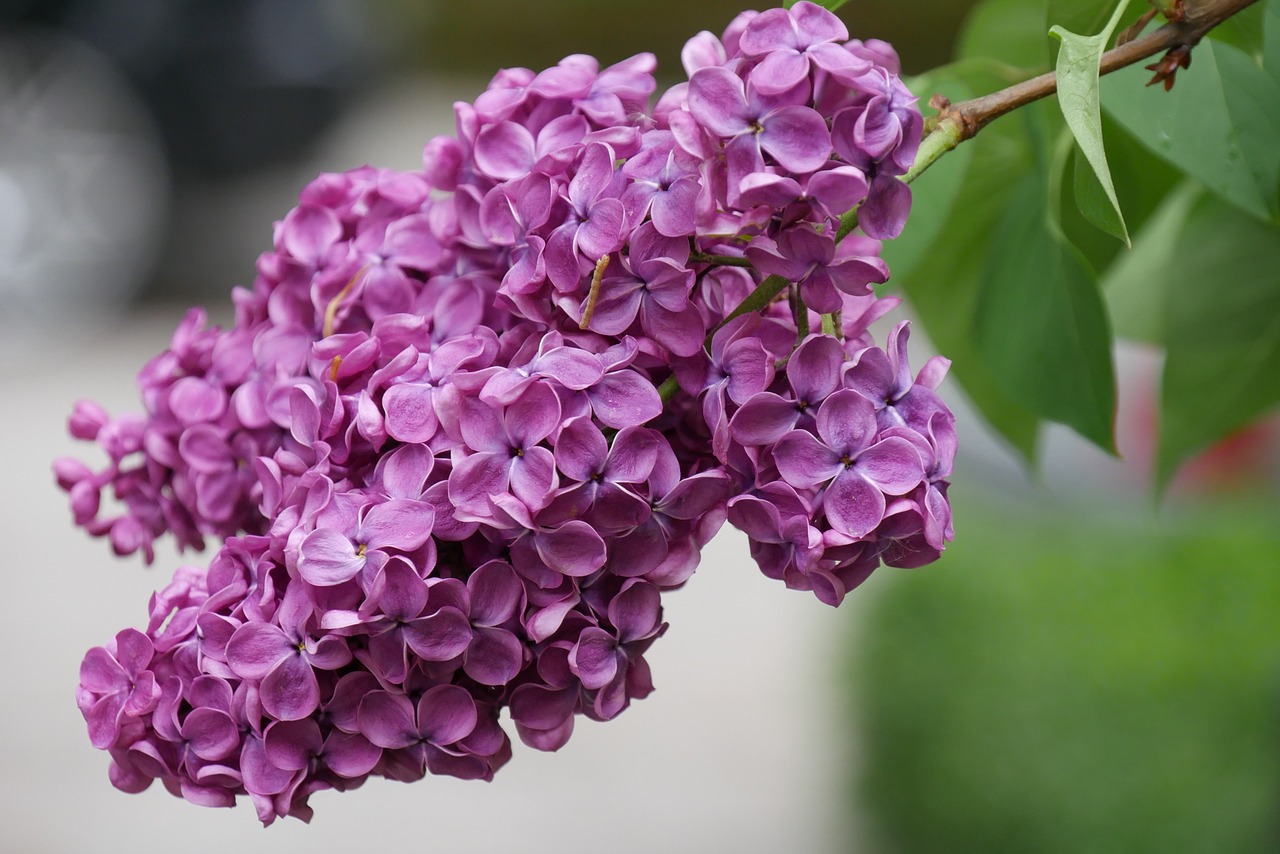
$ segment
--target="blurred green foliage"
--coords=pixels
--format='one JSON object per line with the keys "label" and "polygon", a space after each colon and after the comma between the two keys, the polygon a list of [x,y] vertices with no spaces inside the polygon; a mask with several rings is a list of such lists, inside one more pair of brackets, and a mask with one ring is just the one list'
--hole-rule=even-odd
{"label": "blurred green foliage", "polygon": [[1273,504],[1188,509],[1159,523],[1115,516],[1035,515],[992,496],[955,493],[957,541],[938,566],[882,579],[852,647],[859,652],[851,685],[861,728],[859,799],[869,808],[875,836],[865,849],[880,852],[1162,852],[1262,852],[1280,848],[1280,586],[1280,538]]}
{"label": "blurred green foliage", "polygon": [[[719,34],[734,16],[745,9],[763,9],[780,3],[739,0],[704,0],[695,4],[679,0],[550,0],[469,0],[461,3],[438,0],[377,0],[376,6],[387,33],[397,41],[404,61],[438,71],[478,73],[487,78],[501,67],[522,66],[537,69],[547,67],[572,53],[589,53],[610,64],[642,50],[657,54],[664,79],[680,76],[679,51],[688,38],[703,29]],[[920,0],[907,4],[884,0],[851,0],[837,11],[855,38],[880,38],[894,43],[908,72],[918,72],[944,62],[950,54],[959,24],[974,0]]]}
{"label": "blurred green foliage", "polygon": [[[1172,91],[1146,85],[1151,73],[1136,65],[1101,79],[1100,94],[1086,74],[1077,79],[1065,105],[1092,148],[1094,169],[1079,153],[1052,98],[998,120],[914,182],[912,217],[901,237],[885,244],[883,254],[895,274],[889,285],[905,292],[935,345],[953,359],[953,374],[991,427],[1025,458],[1033,462],[1044,421],[1064,423],[1105,450],[1114,450],[1113,329],[1164,348],[1168,359],[1160,396],[1161,431],[1156,480],[1161,487],[1193,456],[1280,404],[1280,323],[1275,322],[1280,266],[1274,263],[1280,230],[1280,0],[1264,0],[1196,47],[1193,67],[1179,72]],[[922,105],[937,93],[955,103],[1048,70],[1055,42],[1045,35],[1056,24],[1085,35],[1099,32],[1118,0],[982,0],[961,29],[954,61],[909,81]],[[1103,176],[1100,131],[1118,204],[1133,240],[1133,253],[1123,251],[1119,216],[1094,171]],[[1212,196],[1189,215],[1188,186]],[[1115,23],[1124,27],[1141,12],[1133,7]]]}

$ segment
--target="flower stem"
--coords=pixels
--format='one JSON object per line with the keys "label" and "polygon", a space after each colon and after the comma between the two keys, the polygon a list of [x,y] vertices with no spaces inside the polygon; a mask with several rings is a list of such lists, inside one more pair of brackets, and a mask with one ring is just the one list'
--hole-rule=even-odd
{"label": "flower stem", "polygon": [[810,333],[809,312],[799,288],[795,283],[790,286],[790,306],[796,328],[796,340],[795,345],[798,347]]}
{"label": "flower stem", "polygon": [[706,263],[715,266],[723,266],[752,267],[751,263],[746,257],[739,256],[710,254],[706,253],[696,252],[689,257],[691,261],[697,263]]}
{"label": "flower stem", "polygon": [[658,392],[663,403],[669,402],[679,391],[679,384],[676,376],[674,373],[658,387]]}
{"label": "flower stem", "polygon": [[351,292],[361,277],[369,267],[367,265],[357,271],[346,284],[329,302],[326,307],[323,319],[321,335],[327,338],[333,334],[336,326],[336,319],[338,310],[341,304]]}
{"label": "flower stem", "polygon": [[822,315],[822,332],[827,335],[834,337],[838,340],[843,340],[842,315],[842,311],[837,311],[832,313]]}
{"label": "flower stem", "polygon": [[602,278],[611,258],[608,254],[598,260],[595,266],[589,292],[579,325],[580,329],[584,330],[588,329],[599,298]]}
{"label": "flower stem", "polygon": [[718,324],[713,328],[707,339],[708,346],[715,332],[733,320],[745,314],[762,310],[770,304],[790,283],[784,278],[776,274],[769,276],[731,312]]}

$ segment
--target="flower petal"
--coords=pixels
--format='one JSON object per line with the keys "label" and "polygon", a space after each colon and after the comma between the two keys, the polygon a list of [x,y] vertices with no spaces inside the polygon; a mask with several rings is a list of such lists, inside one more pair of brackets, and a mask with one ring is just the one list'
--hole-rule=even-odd
{"label": "flower petal", "polygon": [[859,538],[866,536],[880,523],[885,511],[885,496],[875,485],[852,469],[846,469],[830,484],[823,496],[823,508],[833,529],[850,537]]}
{"label": "flower petal", "polygon": [[419,729],[430,743],[440,746],[452,744],[466,737],[475,729],[478,719],[478,715],[474,700],[468,690],[456,685],[439,685],[424,693],[417,705]]}
{"label": "flower petal", "polygon": [[248,622],[236,629],[226,646],[226,662],[237,675],[243,679],[262,680],[285,657],[296,651],[286,635],[279,627],[266,622]]}
{"label": "flower petal", "polygon": [[360,734],[331,731],[324,743],[322,758],[328,768],[340,776],[350,779],[360,778],[372,771],[382,756],[382,749]]}
{"label": "flower petal", "polygon": [[393,749],[402,748],[417,743],[421,737],[414,719],[414,706],[407,696],[379,690],[368,693],[359,704],[358,723],[360,731],[371,743],[383,748]]}
{"label": "flower petal", "polygon": [[569,663],[572,671],[581,681],[584,687],[590,690],[597,690],[609,684],[617,674],[618,664],[617,640],[609,633],[597,627],[589,627],[584,629],[569,655]]}
{"label": "flower petal", "polygon": [[426,502],[407,499],[393,499],[374,506],[368,510],[360,524],[360,535],[368,546],[379,549],[388,547],[410,552],[421,546],[430,537],[434,520],[434,508]]}
{"label": "flower petal", "polygon": [[604,565],[606,557],[605,543],[598,533],[587,523],[579,520],[572,520],[553,530],[541,532],[536,538],[536,548],[539,556],[548,567],[571,577],[582,577],[591,574]]}
{"label": "flower petal", "polygon": [[429,616],[411,622],[404,627],[404,639],[410,649],[427,661],[448,661],[462,654],[472,641],[472,628],[465,614],[453,607],[444,607]]}
{"label": "flower petal", "polygon": [[811,488],[826,482],[840,473],[843,468],[838,454],[807,431],[794,430],[780,439],[774,449],[774,460],[783,479],[792,486],[800,488]]}
{"label": "flower petal", "polygon": [[870,445],[875,438],[877,427],[874,404],[865,397],[852,389],[843,389],[834,393],[823,402],[816,416],[816,424],[819,435],[832,451],[839,455],[852,459]]}
{"label": "flower petal", "polygon": [[346,536],[331,528],[318,528],[307,535],[299,546],[298,571],[302,578],[309,584],[320,587],[337,585],[354,578],[366,564],[365,556],[357,554],[355,546]]}
{"label": "flower petal", "polygon": [[855,467],[862,476],[878,486],[881,491],[891,495],[901,495],[908,492],[920,483],[924,476],[924,470],[918,452],[910,442],[900,437],[891,437],[882,440],[861,453],[855,463]]}
{"label": "flower petal", "polygon": [[524,662],[523,644],[514,634],[504,629],[496,628],[477,627],[467,651],[463,669],[468,676],[483,685],[504,686],[517,676]]}
{"label": "flower petal", "polygon": [[309,716],[319,707],[320,695],[318,683],[313,669],[300,652],[286,656],[261,682],[260,695],[263,709],[274,718],[285,721],[299,720]]}

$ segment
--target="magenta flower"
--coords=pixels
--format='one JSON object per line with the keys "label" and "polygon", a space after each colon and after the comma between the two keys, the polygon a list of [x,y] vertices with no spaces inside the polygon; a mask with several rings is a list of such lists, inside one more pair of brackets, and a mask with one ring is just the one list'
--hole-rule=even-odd
{"label": "magenta flower", "polygon": [[556,442],[555,453],[557,467],[574,485],[562,490],[540,518],[570,520],[578,517],[589,523],[596,531],[607,534],[630,530],[643,522],[650,513],[649,503],[636,493],[636,486],[647,481],[657,459],[658,449],[663,440],[656,431],[637,426],[624,428],[609,442],[602,431],[588,418],[579,416],[566,422]]}
{"label": "magenta flower", "polygon": [[543,648],[537,659],[536,670],[539,680],[519,686],[512,694],[510,703],[511,715],[522,741],[537,750],[556,751],[567,742],[573,731],[574,716],[577,711],[582,687],[571,671],[568,660],[569,651],[573,646],[567,641],[552,642]]}
{"label": "magenta flower", "polygon": [[934,391],[941,382],[950,364],[944,357],[935,357],[926,364],[913,382],[907,357],[907,345],[910,328],[908,321],[902,321],[890,332],[885,351],[875,347],[864,351],[844,375],[844,386],[858,392],[874,404],[882,428],[906,425],[919,434],[927,433],[933,416],[949,411]]}
{"label": "magenta flower", "polygon": [[803,105],[793,92],[766,95],[724,67],[706,67],[698,70],[690,79],[688,96],[689,112],[699,125],[724,140],[730,185],[735,185],[750,173],[763,171],[765,166],[763,155],[767,154],[782,168],[795,173],[807,173],[819,169],[831,154],[831,137],[823,117],[813,109]]}
{"label": "magenta flower", "polygon": [[361,272],[356,274],[357,287],[361,290],[359,303],[364,311],[373,319],[407,311],[412,306],[414,287],[411,276],[415,272],[433,271],[444,259],[444,248],[433,232],[429,216],[418,214],[397,219],[388,223],[373,222],[359,234],[353,244],[353,249],[359,253],[358,262]]}
{"label": "magenta flower", "polygon": [[491,561],[477,568],[468,579],[466,585],[470,609],[471,641],[464,653],[463,671],[481,685],[496,686],[507,685],[517,676],[525,662],[525,649],[520,637],[508,627],[523,609],[526,594],[519,578],[509,564],[498,561]]}
{"label": "magenta flower", "polygon": [[[429,773],[488,780],[512,755],[507,723],[535,750],[563,747],[579,715],[607,721],[653,690],[646,650],[665,631],[661,595],[688,582],[706,545],[726,520],[745,530],[760,571],[833,606],[883,564],[912,567],[936,558],[952,535],[947,490],[955,452],[954,418],[935,393],[948,363],[937,357],[911,378],[903,326],[879,350],[868,327],[898,303],[870,291],[887,277],[876,238],[901,230],[911,196],[898,177],[913,158],[921,120],[886,44],[851,42],[837,17],[809,2],[738,16],[719,37],[700,33],[681,54],[689,75],[652,102],[654,58],[644,53],[605,68],[582,54],[544,70],[502,70],[473,104],[455,104],[456,136],[428,141],[419,171],[365,167],[315,178],[280,222],[250,286],[234,291],[234,321],[220,330],[195,309],[177,327],[167,348],[138,373],[144,413],[113,418],[92,403],[77,403],[67,426],[106,454],[98,469],[67,459],[54,466],[77,523],[121,553],[153,554],[153,540],[169,533],[180,548],[217,544],[208,568],[184,567],[149,602],[144,630],[127,630],[85,656],[77,698],[94,744],[109,751],[111,783],[133,793],[153,783],[202,806],[231,806],[243,795],[264,825],[286,815],[308,820],[315,791],[356,789],[371,775],[409,782]],[[784,276],[811,310],[841,313],[843,337],[812,333],[817,316],[782,297],[725,323],[768,275]],[[840,215],[857,208],[862,231],[834,241]]]}
{"label": "magenta flower", "polygon": [[[370,563],[384,561],[388,550],[411,551],[420,547],[430,538],[434,519],[434,508],[425,502],[406,499],[392,499],[384,502],[365,504],[355,517],[339,528],[323,525],[305,535],[298,547],[298,573],[307,583],[319,587],[341,584],[354,578]],[[350,514],[336,512],[337,517]]]}
{"label": "magenta flower", "polygon": [[726,462],[731,440],[729,413],[731,405],[742,405],[755,395],[764,391],[774,379],[773,359],[758,337],[759,324],[755,318],[745,317],[721,328],[713,336],[709,356],[692,363],[677,364],[676,370],[685,389],[701,391],[703,419],[712,436],[712,452],[718,461]]}
{"label": "magenta flower", "polygon": [[[168,715],[161,715],[157,708],[156,731],[173,741],[182,740],[197,759],[212,762],[225,759],[233,754],[240,745],[240,731],[234,708],[233,693],[229,684],[223,679],[211,676],[199,676],[186,686],[187,697],[183,697],[180,690],[183,686],[181,680],[175,677],[168,680],[164,694],[169,703]],[[179,724],[178,720],[178,707],[185,699],[192,707]],[[166,717],[170,732],[165,732]]]}
{"label": "magenta flower", "polygon": [[478,712],[473,698],[464,688],[454,685],[438,685],[424,692],[415,704],[407,696],[386,691],[372,691],[360,703],[358,719],[361,733],[373,744],[383,749],[405,751],[415,766],[437,772],[451,767],[448,758],[451,747],[472,733],[478,723]]}
{"label": "magenta flower", "polygon": [[565,345],[564,337],[558,332],[552,331],[538,339],[530,338],[517,356],[513,357],[512,362],[520,362],[522,356],[536,344],[536,352],[530,353],[528,360],[511,368],[498,368],[481,389],[480,396],[484,402],[506,406],[515,403],[522,393],[539,379],[553,380],[563,387],[574,390],[585,389],[602,380],[604,372],[598,358],[588,351]]}
{"label": "magenta flower", "polygon": [[137,718],[155,709],[160,697],[160,689],[152,672],[147,669],[153,657],[153,645],[145,635],[134,629],[125,629],[117,634],[110,648],[97,647],[90,650],[81,665],[79,704],[88,724],[91,743],[98,748],[108,747],[115,742],[128,718]]}
{"label": "magenta flower", "polygon": [[658,589],[645,581],[632,579],[625,582],[619,592],[609,602],[606,613],[612,632],[596,625],[584,628],[568,654],[568,667],[586,689],[598,692],[594,705],[595,712],[603,721],[614,717],[627,705],[629,682],[646,693],[649,688],[647,666],[643,664],[642,654],[667,627],[661,620],[661,609]]}
{"label": "magenta flower", "polygon": [[760,490],[758,494],[743,494],[732,499],[728,505],[728,521],[750,537],[750,550],[760,569],[767,577],[782,580],[792,589],[813,589],[806,571],[822,557],[822,533],[811,524],[812,510],[790,485],[774,481]]}
{"label": "magenta flower", "polygon": [[858,165],[861,158],[891,162],[890,174],[899,175],[907,171],[913,163],[921,139],[923,120],[919,111],[915,106],[916,98],[895,75],[882,68],[875,68],[859,80],[859,86],[866,94],[858,105],[842,110],[833,118],[832,139],[837,152],[848,162]]}
{"label": "magenta flower", "polygon": [[390,559],[382,569],[377,595],[366,600],[366,607],[362,613],[329,610],[322,623],[322,627],[352,634],[366,634],[366,663],[383,684],[404,684],[414,660],[447,661],[461,655],[472,641],[471,629],[465,611],[443,585],[460,583],[453,580],[441,580],[439,586],[432,588],[419,576],[411,563],[398,556]]}
{"label": "magenta flower", "polygon": [[492,498],[509,492],[532,511],[545,506],[556,484],[554,458],[550,450],[540,445],[560,423],[560,406],[554,391],[547,382],[537,382],[528,386],[512,404],[496,410],[477,399],[466,401],[461,418],[461,432],[468,445],[478,451],[456,463],[449,479],[449,497],[459,511],[481,520],[493,518]]}
{"label": "magenta flower", "polygon": [[776,94],[790,90],[808,80],[812,64],[829,71],[839,69],[848,74],[856,74],[871,68],[871,63],[857,58],[835,42],[843,42],[849,38],[844,23],[830,11],[806,0],[802,0],[789,9],[768,9],[752,19],[741,36],[739,44],[743,55],[761,59],[751,72],[750,80],[761,92]]}
{"label": "magenta flower", "polygon": [[888,266],[878,257],[857,255],[855,246],[847,241],[837,246],[830,234],[819,233],[810,223],[800,223],[779,233],[776,242],[766,238],[753,241],[745,254],[763,273],[779,275],[799,285],[802,297],[809,308],[820,313],[831,313],[842,309],[841,291],[854,297],[871,293],[870,284],[888,281]]}
{"label": "magenta flower", "polygon": [[876,441],[877,429],[874,410],[869,401],[849,389],[834,392],[823,402],[816,416],[817,437],[805,430],[794,430],[779,439],[774,452],[775,463],[784,479],[793,486],[806,489],[825,487],[821,505],[833,529],[854,538],[868,536],[883,517],[886,505],[885,495],[902,495],[923,481],[924,473],[920,457],[911,443],[899,437],[890,437]]}
{"label": "magenta flower", "polygon": [[651,136],[656,137],[650,146],[628,160],[621,172],[634,182],[628,186],[621,199],[626,209],[628,222],[641,224],[648,215],[658,233],[668,237],[679,237],[693,234],[696,227],[696,205],[701,188],[698,178],[697,163],[680,149],[669,132],[656,130]]}
{"label": "magenta flower", "polygon": [[478,212],[480,223],[485,233],[494,244],[509,247],[509,267],[501,277],[502,287],[510,293],[523,295],[535,293],[545,280],[546,268],[544,257],[545,239],[536,232],[547,222],[551,212],[554,189],[552,180],[543,173],[532,173],[497,186],[485,195]]}
{"label": "magenta flower", "polygon": [[326,737],[314,719],[291,721],[283,720],[270,724],[263,736],[265,758],[273,767],[286,772],[314,772],[321,769],[326,769],[344,778],[359,779],[371,772],[382,756],[382,748],[372,743],[361,734],[331,730]]}
{"label": "magenta flower", "polygon": [[619,249],[624,243],[625,210],[622,203],[612,191],[615,173],[613,149],[605,143],[593,142],[585,147],[578,171],[569,183],[565,197],[569,204],[564,223],[555,229],[548,238],[545,253],[548,276],[559,291],[573,291],[577,286],[584,271],[593,267],[598,260]]}
{"label": "magenta flower", "polygon": [[603,278],[600,298],[588,328],[615,337],[628,331],[638,316],[644,334],[676,355],[689,356],[697,352],[706,334],[704,322],[699,312],[689,304],[689,294],[694,282],[694,272],[687,266],[689,253],[687,239],[663,237],[652,223],[646,223],[632,233],[630,251],[617,272]]}
{"label": "magenta flower", "polygon": [[747,446],[772,445],[805,418],[811,418],[826,397],[840,387],[845,354],[837,340],[823,336],[812,336],[795,349],[787,363],[786,375],[792,396],[788,398],[768,391],[758,392],[745,401],[731,419],[730,426],[734,439]]}
{"label": "magenta flower", "polygon": [[352,657],[345,639],[332,635],[317,634],[310,613],[313,606],[303,587],[295,585],[289,588],[277,614],[280,624],[248,621],[234,632],[226,647],[227,662],[237,676],[260,683],[259,690],[263,709],[278,720],[299,720],[312,714],[320,704],[320,691],[315,669],[335,670],[349,663]]}
{"label": "magenta flower", "polygon": [[582,116],[570,114],[558,117],[542,127],[535,136],[529,129],[511,120],[485,126],[476,138],[474,150],[475,163],[481,172],[497,181],[515,180],[534,172],[550,175],[562,173],[571,162],[589,129],[588,122]]}

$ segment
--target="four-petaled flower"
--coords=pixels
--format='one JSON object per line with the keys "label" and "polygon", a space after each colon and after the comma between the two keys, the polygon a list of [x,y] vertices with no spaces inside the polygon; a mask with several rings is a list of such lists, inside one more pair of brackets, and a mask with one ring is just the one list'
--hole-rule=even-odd
{"label": "four-petaled flower", "polygon": [[874,408],[870,402],[856,392],[847,389],[835,392],[822,403],[816,417],[817,436],[805,430],[793,430],[779,440],[774,451],[774,460],[782,477],[796,488],[824,487],[821,505],[833,529],[852,537],[862,537],[870,533],[883,518],[886,506],[885,495],[903,495],[924,480],[924,470],[918,453],[910,442],[900,437],[889,437],[876,441],[877,429]]}

